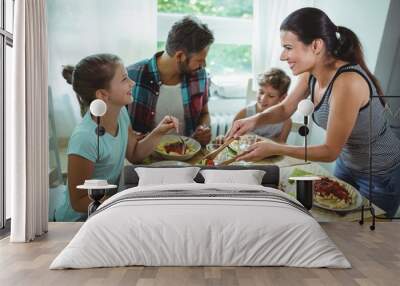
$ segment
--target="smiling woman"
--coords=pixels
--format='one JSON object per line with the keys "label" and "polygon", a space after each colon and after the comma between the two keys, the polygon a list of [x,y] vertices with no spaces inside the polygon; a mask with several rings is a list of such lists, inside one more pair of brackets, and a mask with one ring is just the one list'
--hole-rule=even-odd
{"label": "smiling woman", "polygon": [[[315,107],[312,120],[320,127],[326,130],[326,136],[323,143],[308,147],[309,159],[313,161],[336,162],[335,176],[358,188],[363,196],[368,197],[391,217],[396,213],[400,203],[400,141],[394,134],[383,116],[385,107],[382,90],[378,81],[366,65],[360,42],[356,34],[348,28],[334,24],[328,16],[321,9],[307,7],[295,11],[286,17],[280,26],[282,51],[281,60],[288,63],[294,75],[299,75],[300,79],[293,91],[278,105],[252,117],[236,121],[229,136],[238,136],[261,125],[279,122],[292,115],[301,100],[311,95],[311,99]],[[251,151],[239,159],[252,160],[272,155],[285,155],[301,159],[305,157],[304,148],[293,146],[264,142],[251,146]],[[371,149],[371,137],[376,148]],[[372,157],[374,163],[371,167]]]}

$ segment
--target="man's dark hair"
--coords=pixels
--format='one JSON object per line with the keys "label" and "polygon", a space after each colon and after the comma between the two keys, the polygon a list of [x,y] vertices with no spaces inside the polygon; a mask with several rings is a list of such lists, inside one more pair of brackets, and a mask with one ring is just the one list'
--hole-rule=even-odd
{"label": "man's dark hair", "polygon": [[168,36],[165,49],[169,56],[173,56],[176,52],[180,50],[184,52],[188,55],[199,52],[210,45],[214,42],[214,37],[212,32],[207,25],[200,22],[200,20],[195,17],[191,16],[186,16],[179,21],[175,22],[168,34]]}

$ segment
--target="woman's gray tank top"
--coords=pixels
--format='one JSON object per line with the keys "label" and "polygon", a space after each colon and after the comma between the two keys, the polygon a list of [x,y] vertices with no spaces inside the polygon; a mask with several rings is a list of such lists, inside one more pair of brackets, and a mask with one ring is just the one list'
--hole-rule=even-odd
{"label": "woman's gray tank top", "polygon": [[[284,122],[280,122],[282,123],[268,124],[263,126],[257,127],[257,128],[253,130],[253,133],[266,138],[270,138],[271,139],[280,135],[283,128]],[[246,107],[246,117],[248,117],[256,114],[256,106],[257,102]]]}
{"label": "woman's gray tank top", "polygon": [[[386,173],[400,164],[400,141],[392,131],[384,114],[385,110],[381,98],[370,98],[369,103],[360,109],[355,125],[339,156],[348,168],[367,174],[369,173],[369,131],[370,103],[372,106],[372,131],[371,135],[372,149],[372,171],[374,175],[381,175]],[[348,64],[338,69],[325,92],[320,102],[316,107],[312,116],[313,120],[317,125],[326,130],[329,115],[332,86],[338,75],[344,72],[355,72],[361,75],[368,83],[370,90],[370,96],[377,96],[378,94],[376,87],[365,71],[359,65],[353,64]],[[309,83],[312,101],[314,102],[314,90],[316,82],[315,77],[311,76]]]}

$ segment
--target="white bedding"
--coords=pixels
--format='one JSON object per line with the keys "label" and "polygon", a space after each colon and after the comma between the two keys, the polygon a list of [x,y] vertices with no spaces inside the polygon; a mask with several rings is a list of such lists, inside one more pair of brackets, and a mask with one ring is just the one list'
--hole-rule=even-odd
{"label": "white bedding", "polygon": [[124,197],[141,194],[136,192],[179,190],[203,193],[209,191],[264,191],[268,195],[296,201],[280,191],[275,189],[251,185],[213,184],[193,184],[135,187],[116,194],[101,205],[97,213],[89,218],[72,240],[51,264],[50,269],[108,267],[134,265],[157,266],[192,266],[196,265],[233,266],[278,266],[351,268],[350,264],[341,252],[330,239],[313,217],[298,208],[278,200],[249,197],[199,197],[145,198],[117,201]]}

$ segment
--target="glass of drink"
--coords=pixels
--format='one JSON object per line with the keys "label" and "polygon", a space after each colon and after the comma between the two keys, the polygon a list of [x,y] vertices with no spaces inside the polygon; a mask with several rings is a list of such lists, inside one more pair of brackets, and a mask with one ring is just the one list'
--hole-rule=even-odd
{"label": "glass of drink", "polygon": [[239,148],[240,152],[248,151],[246,150],[253,144],[257,142],[257,135],[255,134],[246,134],[248,135],[241,136],[239,139]]}

